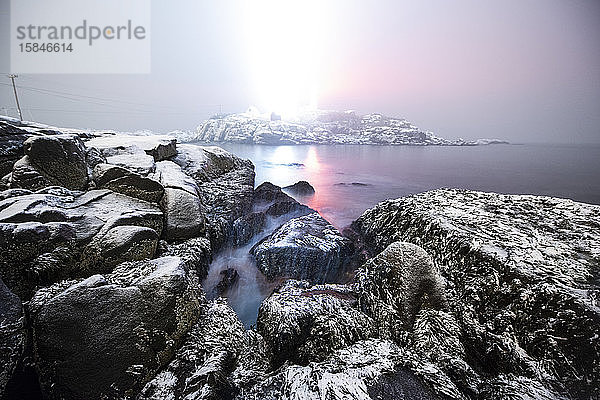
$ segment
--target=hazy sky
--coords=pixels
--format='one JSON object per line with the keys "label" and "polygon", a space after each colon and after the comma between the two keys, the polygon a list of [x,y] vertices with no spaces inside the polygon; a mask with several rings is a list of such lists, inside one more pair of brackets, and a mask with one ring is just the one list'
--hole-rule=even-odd
{"label": "hazy sky", "polygon": [[[450,138],[500,137],[519,142],[600,142],[600,0],[456,0],[417,1],[313,0],[296,1],[276,0],[237,1],[229,0],[152,1],[152,74],[144,75],[22,75],[16,81],[24,87],[54,91],[45,93],[23,88],[20,93],[25,118],[56,125],[89,128],[130,130],[149,129],[160,132],[178,129],[192,129],[215,112],[241,112],[251,104],[266,109],[288,109],[305,102],[326,109],[353,109],[360,113],[377,112],[409,119],[420,127]],[[6,106],[13,115],[14,101],[5,73],[9,71],[9,0],[0,0],[0,114]]]}

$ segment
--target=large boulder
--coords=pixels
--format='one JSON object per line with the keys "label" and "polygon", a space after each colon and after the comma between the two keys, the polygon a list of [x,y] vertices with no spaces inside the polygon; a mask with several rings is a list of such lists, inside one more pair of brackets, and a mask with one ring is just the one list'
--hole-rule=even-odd
{"label": "large boulder", "polygon": [[192,194],[187,191],[174,188],[166,188],[163,196],[160,202],[161,207],[165,214],[165,227],[163,237],[167,240],[177,240],[186,239],[199,236],[205,234],[205,223],[204,214],[202,211],[202,205],[198,196]]}
{"label": "large boulder", "polygon": [[251,249],[251,253],[256,257],[257,266],[268,278],[285,277],[308,280],[315,283],[331,282],[341,275],[352,259],[353,251],[351,242],[340,234],[337,230],[316,212],[305,216],[292,219],[287,222],[270,235],[258,243]]}
{"label": "large boulder", "polygon": [[[484,398],[517,393],[534,398],[541,387],[553,394],[558,389],[573,398],[595,398],[600,394],[597,378],[600,374],[600,310],[598,300],[598,266],[600,262],[600,206],[579,203],[564,199],[524,195],[505,195],[453,189],[441,189],[404,198],[383,202],[363,214],[351,227],[359,234],[369,254],[377,254],[396,241],[412,242],[427,250],[446,282],[446,293],[450,314],[456,319],[470,366],[484,377],[476,386],[487,387]],[[507,381],[513,382],[507,390],[497,391]]]}
{"label": "large boulder", "polygon": [[253,200],[254,204],[258,207],[263,206],[268,206],[275,203],[284,202],[296,202],[293,198],[286,194],[282,191],[281,187],[275,185],[270,182],[264,182],[254,189]]}
{"label": "large boulder", "polygon": [[159,238],[158,233],[153,229],[148,227],[131,225],[118,225],[106,230],[106,233],[96,235],[90,244],[86,246],[82,255],[82,270],[88,270],[98,273],[110,272],[114,266],[126,261],[135,261],[152,258],[154,257],[157,247]]}
{"label": "large boulder", "polygon": [[199,236],[204,234],[206,230],[206,219],[204,215],[203,207],[199,195],[199,190],[196,182],[182,171],[181,167],[171,161],[161,161],[156,164],[156,170],[152,178],[158,181],[165,189],[164,195],[160,203],[162,209],[165,215],[165,229],[163,237],[168,241],[187,239]]}
{"label": "large boulder", "polygon": [[96,275],[81,281],[67,281],[38,291],[30,303],[36,363],[43,392],[49,399],[115,398],[131,397],[162,367],[168,363],[188,331],[196,322],[200,314],[201,302],[197,279],[187,273],[181,260],[176,257],[165,257],[153,260],[123,263],[108,275]]}
{"label": "large boulder", "polygon": [[208,399],[215,400],[231,398],[240,391],[263,380],[268,366],[264,344],[259,335],[252,331],[246,331],[234,312],[226,303],[224,299],[217,299],[210,303],[205,314],[192,329],[185,342],[175,355],[171,363],[143,388],[138,400],[151,400],[171,399],[175,400],[192,399]]}
{"label": "large boulder", "polygon": [[209,265],[212,260],[212,253],[210,241],[206,238],[202,237],[198,237],[174,243],[169,243],[165,241],[161,241],[159,244],[159,254],[162,256],[179,256],[189,270],[194,270],[199,279],[202,280],[207,276]]}
{"label": "large boulder", "polygon": [[380,328],[380,335],[384,337],[395,337],[403,330],[411,329],[416,315],[421,308],[442,309],[447,307],[442,278],[433,264],[431,257],[421,248],[413,244],[402,242],[394,242],[378,255],[365,263],[356,274],[361,309],[375,319]]}
{"label": "large boulder", "polygon": [[299,181],[291,185],[283,187],[282,190],[286,191],[294,195],[299,196],[311,196],[315,194],[315,190],[313,186],[309,182],[305,181]]}
{"label": "large boulder", "polygon": [[17,366],[20,361],[25,348],[26,335],[25,328],[25,318],[21,301],[18,297],[9,290],[0,277],[0,396],[3,393],[7,383],[12,376]]}
{"label": "large boulder", "polygon": [[124,194],[128,196],[151,202],[157,202],[162,198],[164,191],[163,186],[157,181],[153,179],[139,175],[124,168],[116,165],[101,163],[94,167],[92,176],[97,188],[106,188],[116,192]]}
{"label": "large boulder", "polygon": [[[29,291],[37,285],[45,285],[73,276],[88,276],[95,273],[96,264],[88,262],[95,259],[101,263],[96,266],[104,272],[107,265],[105,255],[117,262],[127,255],[138,259],[141,254],[151,254],[154,240],[150,231],[142,235],[150,241],[141,246],[135,243],[138,234],[131,236],[111,235],[112,239],[105,244],[101,244],[103,238],[113,228],[124,225],[151,228],[159,237],[163,227],[163,214],[156,205],[107,190],[94,190],[83,193],[69,191],[63,188],[48,188],[37,193],[12,196],[0,201],[0,239],[9,245],[0,247],[0,273],[8,286],[23,299],[31,297]],[[114,249],[125,252],[120,255],[116,255]]]}
{"label": "large boulder", "polygon": [[278,367],[286,361],[303,364],[313,361],[322,361],[334,350],[346,347],[360,340],[368,338],[375,333],[373,320],[355,308],[357,296],[350,286],[332,284],[311,286],[307,281],[290,280],[263,301],[259,310],[257,325],[258,332],[263,336],[269,349],[273,366]]}
{"label": "large boulder", "polygon": [[55,135],[53,136],[42,136],[32,137],[26,140],[23,145],[25,156],[14,165],[11,180],[11,187],[37,190],[49,186],[57,185],[74,190],[81,190],[87,187],[88,180],[85,147],[77,135]]}

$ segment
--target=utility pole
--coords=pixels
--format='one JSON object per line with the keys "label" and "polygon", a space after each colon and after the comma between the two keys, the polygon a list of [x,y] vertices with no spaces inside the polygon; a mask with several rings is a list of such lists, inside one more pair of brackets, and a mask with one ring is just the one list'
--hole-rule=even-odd
{"label": "utility pole", "polygon": [[14,93],[17,107],[19,115],[21,121],[23,121],[22,113],[19,102],[16,88],[14,79],[19,76],[14,74],[10,74],[7,76],[11,79]]}

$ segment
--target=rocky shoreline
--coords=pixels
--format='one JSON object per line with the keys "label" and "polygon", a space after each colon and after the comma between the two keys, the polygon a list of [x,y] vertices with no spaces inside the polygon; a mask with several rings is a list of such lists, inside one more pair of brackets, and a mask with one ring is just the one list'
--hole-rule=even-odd
{"label": "rocky shoreline", "polygon": [[[556,198],[442,189],[379,203],[341,233],[315,212],[268,182],[255,188],[253,164],[215,146],[185,145],[168,136],[142,136],[69,130],[0,119],[0,291],[0,391],[2,399],[401,399],[587,399],[600,397],[600,207]],[[213,294],[201,288],[214,257],[230,248],[247,249],[266,278],[279,283],[261,305],[255,327],[247,329],[220,294],[239,279],[235,270],[227,269]],[[306,181],[297,186],[310,193]]]}

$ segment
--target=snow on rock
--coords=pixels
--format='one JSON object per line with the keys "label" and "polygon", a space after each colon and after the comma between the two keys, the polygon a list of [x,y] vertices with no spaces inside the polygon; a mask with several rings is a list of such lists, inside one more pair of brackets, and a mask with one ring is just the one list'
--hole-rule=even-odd
{"label": "snow on rock", "polygon": [[177,137],[183,141],[222,142],[269,144],[364,144],[387,145],[474,145],[483,143],[470,142],[462,140],[449,140],[440,138],[429,132],[423,131],[404,119],[387,117],[380,114],[357,115],[353,112],[315,111],[287,121],[275,120],[252,113],[232,114],[216,116],[206,121],[198,127],[196,135],[184,134]]}
{"label": "snow on rock", "polygon": [[357,295],[350,286],[331,284],[311,286],[307,281],[289,280],[261,303],[256,326],[269,347],[272,361],[275,366],[279,366],[286,360],[302,363],[323,359],[333,351],[340,348],[346,347],[359,340],[367,338],[374,334],[373,320],[355,308]]}
{"label": "snow on rock", "polygon": [[353,255],[353,248],[350,241],[316,212],[304,216],[291,219],[270,235],[263,239],[252,248],[251,252],[256,258],[258,267],[268,278],[285,277],[310,280],[315,283],[321,283],[330,282],[341,274]]}
{"label": "snow on rock", "polygon": [[456,319],[462,333],[461,341],[472,358],[472,367],[501,381],[509,374],[535,381],[535,385],[517,384],[519,377],[506,393],[528,387],[531,398],[538,388],[557,388],[578,399],[599,396],[600,356],[600,304],[599,300],[600,232],[600,206],[580,203],[565,199],[525,195],[507,195],[452,189],[441,189],[399,199],[386,201],[367,211],[352,225],[371,254],[377,254],[395,241],[411,242],[423,247],[432,257],[446,283],[446,293],[450,312]]}

